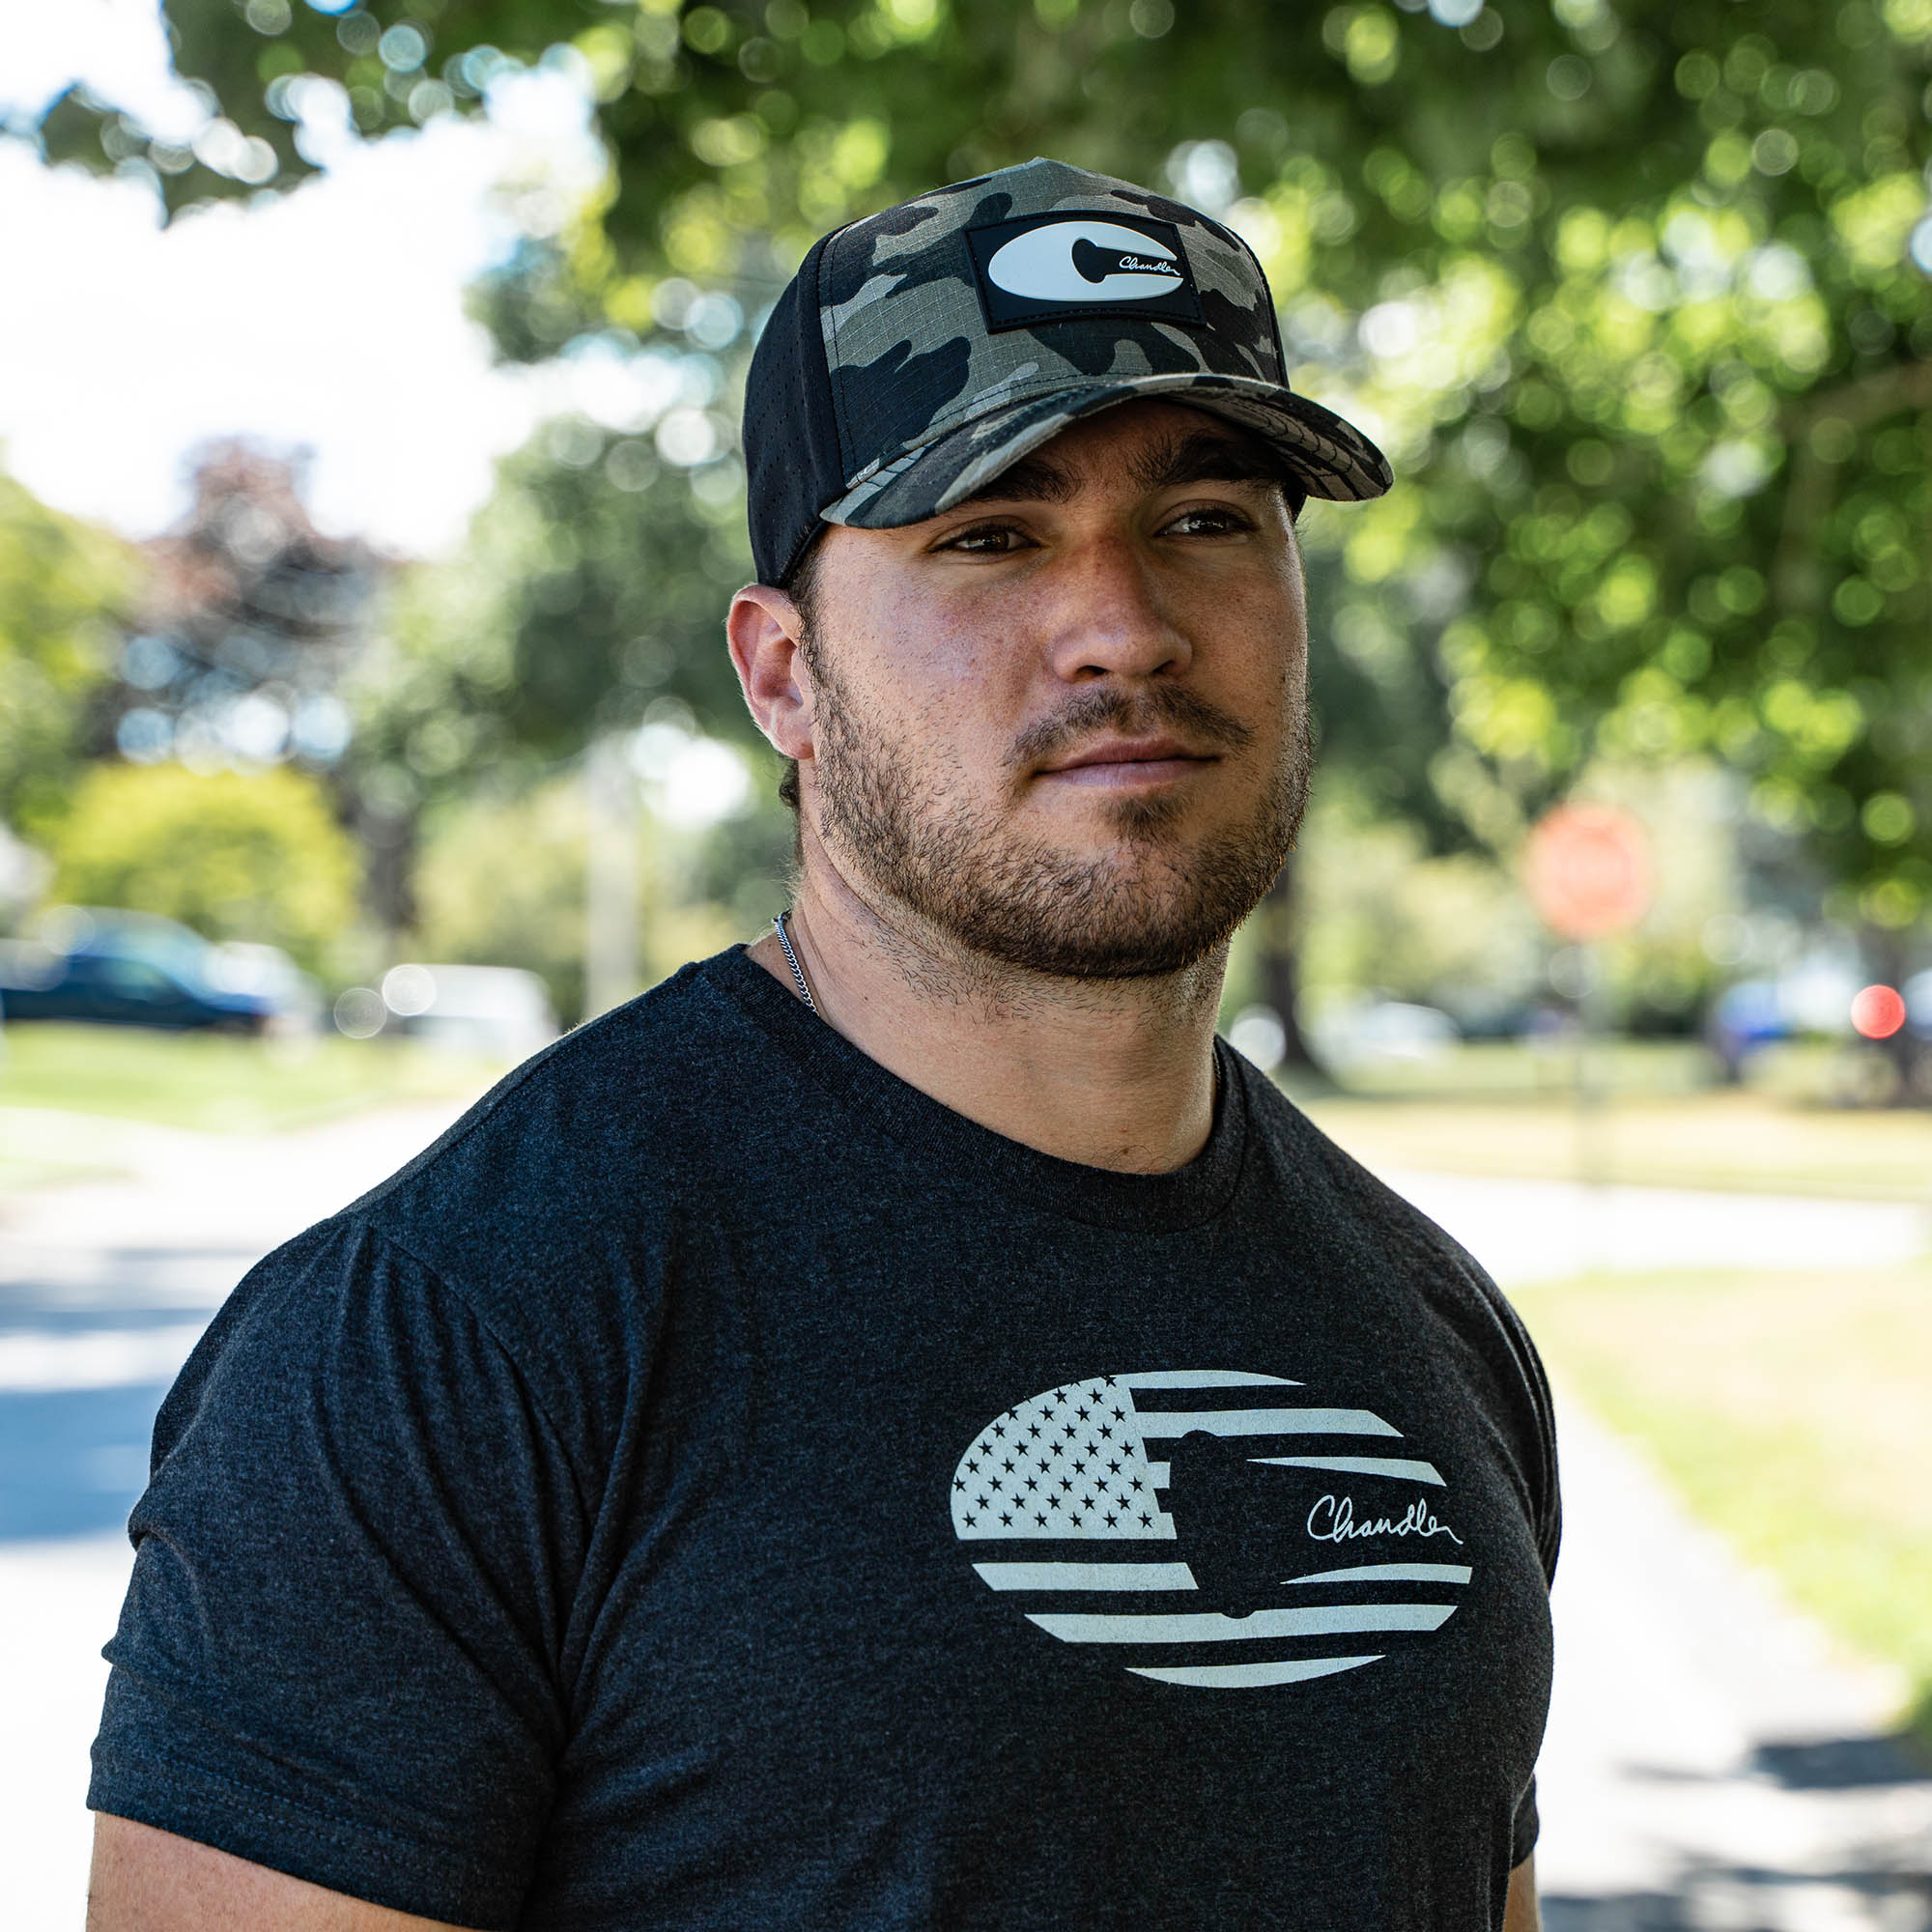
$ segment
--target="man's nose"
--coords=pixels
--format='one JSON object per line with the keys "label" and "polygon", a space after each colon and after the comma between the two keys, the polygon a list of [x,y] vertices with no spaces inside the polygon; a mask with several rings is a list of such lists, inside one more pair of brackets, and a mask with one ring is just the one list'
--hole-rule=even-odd
{"label": "man's nose", "polygon": [[1173,616],[1152,562],[1130,535],[1114,532],[1093,537],[1065,553],[1052,573],[1047,629],[1050,667],[1067,683],[1087,682],[1102,676],[1149,677],[1184,671],[1193,657],[1191,641]]}

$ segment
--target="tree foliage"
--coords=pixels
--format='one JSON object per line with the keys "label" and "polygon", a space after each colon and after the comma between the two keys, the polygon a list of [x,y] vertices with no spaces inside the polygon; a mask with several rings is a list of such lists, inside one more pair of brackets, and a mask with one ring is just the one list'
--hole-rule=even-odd
{"label": "tree foliage", "polygon": [[[583,787],[572,778],[554,778],[513,794],[488,792],[447,803],[431,817],[415,880],[418,919],[413,937],[422,956],[438,960],[521,966],[545,978],[562,1022],[572,1025],[584,1015],[586,858],[590,833]],[[638,957],[646,982],[655,983],[686,961],[717,951],[755,929],[783,899],[776,878],[783,864],[756,822],[736,821],[697,834],[661,836],[639,843]]]}
{"label": "tree foliage", "polygon": [[753,735],[721,639],[724,597],[753,575],[735,464],[712,470],[721,489],[662,463],[648,440],[610,432],[581,417],[563,417],[499,467],[497,488],[457,556],[394,576],[375,644],[347,688],[358,717],[352,764],[361,786],[399,815],[469,791],[488,773],[499,788],[529,782],[581,749],[588,736],[635,725],[662,702],[715,736],[744,740]]}
{"label": "tree foliage", "polygon": [[301,173],[304,120],[343,108],[368,133],[473,104],[508,62],[570,61],[585,75],[612,163],[606,193],[484,292],[506,353],[543,356],[602,327],[661,335],[689,324],[695,289],[724,291],[755,315],[817,232],[929,185],[1044,151],[1222,208],[1270,270],[1297,384],[1356,411],[1387,440],[1405,481],[1381,505],[1310,517],[1309,542],[1332,587],[1323,697],[1329,739],[1394,806],[1507,849],[1528,814],[1592,762],[1714,752],[1746,775],[1758,818],[1810,843],[1844,888],[1841,910],[1896,932],[1932,906],[1932,675],[1927,667],[1932,226],[1925,210],[1932,0],[1560,0],[1495,10],[1462,0],[1353,0],[1311,9],[1232,0],[739,0],[692,6],[676,0],[395,0],[331,16],[281,0],[167,0],[183,71],[209,85],[225,118],[197,159],[154,152],[126,122],[70,99],[47,124],[49,150],[156,168],[172,201]]}
{"label": "tree foliage", "polygon": [[296,758],[325,770],[342,755],[347,722],[334,690],[367,640],[367,611],[380,578],[380,559],[363,544],[326,537],[308,520],[300,466],[237,440],[203,444],[194,454],[191,507],[176,527],[143,545],[144,580],[133,631],[119,653],[119,682],[97,711],[99,747],[113,743],[129,757],[148,761],[177,751],[189,757]]}
{"label": "tree foliage", "polygon": [[132,601],[139,573],[130,548],[108,534],[52,511],[9,477],[0,474],[0,819],[37,834],[60,818],[68,783],[84,750],[90,702],[108,679],[120,624]]}

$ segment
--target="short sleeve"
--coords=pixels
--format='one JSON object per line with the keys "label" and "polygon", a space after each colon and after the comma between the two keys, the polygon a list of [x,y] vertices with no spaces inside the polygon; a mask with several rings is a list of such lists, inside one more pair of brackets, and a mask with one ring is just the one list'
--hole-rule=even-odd
{"label": "short sleeve", "polygon": [[1533,1481],[1534,1531],[1546,1582],[1553,1584],[1562,1539],[1562,1507],[1554,1405],[1540,1354],[1513,1304],[1491,1283],[1488,1290],[1518,1362],[1533,1421],[1535,1447]]}
{"label": "short sleeve", "polygon": [[117,1634],[89,1804],[372,1903],[472,1927],[513,1925],[532,1866],[568,1722],[558,1661],[586,1520],[567,1457],[507,1355],[455,1291],[365,1225],[328,1222],[265,1262],[235,1293],[185,1367],[156,1424],[152,1481],[129,1521],[137,1561]]}
{"label": "short sleeve", "polygon": [[[1486,1276],[1482,1276],[1520,1368],[1533,1421],[1536,1455],[1532,1478],[1533,1528],[1546,1583],[1553,1582],[1562,1537],[1562,1512],[1553,1403],[1540,1356],[1517,1311]],[[1536,1778],[1533,1774],[1514,1812],[1510,1867],[1515,1871],[1534,1852],[1540,1832]]]}
{"label": "short sleeve", "polygon": [[[1537,1455],[1534,1486],[1534,1531],[1546,1583],[1553,1583],[1562,1537],[1562,1512],[1553,1403],[1540,1355],[1513,1305],[1491,1284],[1490,1293],[1520,1367],[1534,1421]],[[1533,1774],[1515,1810],[1512,1833],[1511,1867],[1513,1871],[1534,1853],[1540,1832],[1536,1778]]]}
{"label": "short sleeve", "polygon": [[1510,1864],[1512,1871],[1520,1867],[1535,1849],[1540,1832],[1536,1781],[1533,1775],[1514,1813]]}

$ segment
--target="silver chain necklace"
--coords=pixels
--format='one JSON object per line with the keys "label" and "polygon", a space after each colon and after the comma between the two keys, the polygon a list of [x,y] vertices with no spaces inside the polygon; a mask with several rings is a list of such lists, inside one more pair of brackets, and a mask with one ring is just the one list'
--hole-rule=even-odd
{"label": "silver chain necklace", "polygon": [[822,1017],[804,970],[786,930],[786,922],[790,916],[789,908],[774,917],[773,923],[802,999],[810,1011],[815,1016]]}

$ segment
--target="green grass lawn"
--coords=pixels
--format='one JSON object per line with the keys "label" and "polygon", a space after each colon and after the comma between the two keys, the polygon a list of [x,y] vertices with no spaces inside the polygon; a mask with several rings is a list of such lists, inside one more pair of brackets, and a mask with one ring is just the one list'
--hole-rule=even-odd
{"label": "green grass lawn", "polygon": [[504,1069],[494,1062],[404,1040],[353,1041],[339,1037],[263,1040],[199,1034],[174,1034],[129,1027],[27,1023],[6,1027],[0,1042],[0,1109],[44,1109],[208,1131],[257,1132],[296,1127],[372,1106],[464,1097],[480,1093]]}
{"label": "green grass lawn", "polygon": [[1908,1268],[1807,1275],[1683,1274],[1622,1280],[1605,1277],[1521,1289],[1513,1295],[1550,1365],[1604,1419],[1645,1444],[1698,1515],[1781,1580],[1793,1598],[1852,1646],[1900,1665],[1918,1688],[1917,1725],[1932,1743],[1932,1263]]}
{"label": "green grass lawn", "polygon": [[[1553,1039],[1460,1040],[1414,1059],[1394,1056],[1351,1065],[1339,1083],[1351,1094],[1364,1097],[1440,1100],[1568,1098],[1576,1082],[1578,1056],[1573,1040]],[[1713,1086],[1719,1076],[1718,1064],[1708,1049],[1695,1039],[1594,1039],[1586,1049],[1588,1074],[1592,1083],[1625,1094],[1665,1095],[1689,1093]]]}
{"label": "green grass lawn", "polygon": [[1932,1113],[1922,1109],[1832,1107],[1747,1088],[1662,1093],[1636,1091],[1611,1096],[1580,1120],[1574,1100],[1559,1094],[1489,1096],[1297,1093],[1298,1103],[1336,1141],[1369,1164],[1565,1180],[1579,1177],[1636,1184],[1885,1199],[1932,1199]]}

